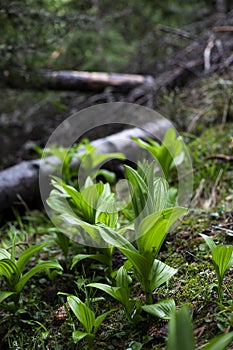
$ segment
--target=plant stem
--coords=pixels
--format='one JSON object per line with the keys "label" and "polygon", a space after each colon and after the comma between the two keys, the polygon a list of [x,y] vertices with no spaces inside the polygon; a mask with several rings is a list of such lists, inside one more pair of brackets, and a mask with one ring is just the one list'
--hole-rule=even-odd
{"label": "plant stem", "polygon": [[146,280],[145,283],[145,288],[146,300],[146,304],[152,304],[152,295],[151,291],[150,280]]}

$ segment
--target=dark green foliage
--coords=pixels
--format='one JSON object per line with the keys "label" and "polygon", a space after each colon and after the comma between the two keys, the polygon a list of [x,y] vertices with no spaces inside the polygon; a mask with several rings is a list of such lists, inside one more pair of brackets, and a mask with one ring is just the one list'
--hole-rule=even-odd
{"label": "dark green foliage", "polygon": [[179,26],[190,22],[190,14],[195,17],[195,8],[200,8],[204,5],[202,0],[194,4],[189,4],[183,0],[175,2],[170,0],[165,3],[158,1],[131,0],[129,1],[121,0],[113,2],[107,1],[78,1],[72,0],[68,1],[28,0],[23,1],[19,0],[11,1],[3,0],[1,4],[0,21],[1,21],[0,34],[1,41],[0,52],[2,58],[0,68],[6,77],[8,69],[12,74],[16,69],[25,77],[28,70],[37,70],[41,68],[107,71],[117,71],[146,72],[149,61],[154,62],[157,58],[167,54],[166,49],[156,44],[160,39],[160,34],[155,26],[160,23],[172,26]]}

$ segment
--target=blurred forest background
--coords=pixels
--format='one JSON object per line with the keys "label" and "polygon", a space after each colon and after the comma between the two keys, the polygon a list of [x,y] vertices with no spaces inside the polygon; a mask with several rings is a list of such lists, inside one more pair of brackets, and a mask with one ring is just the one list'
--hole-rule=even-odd
{"label": "blurred forest background", "polygon": [[[142,104],[157,110],[174,121],[179,128],[185,129],[204,115],[210,123],[218,117],[211,108],[211,104],[221,104],[221,117],[225,122],[231,113],[233,30],[233,8],[231,0],[198,0],[194,2],[188,2],[184,0],[168,0],[163,2],[156,0],[121,0],[115,1],[101,0],[38,0],[12,1],[0,0],[0,89],[0,113],[1,146],[0,154],[2,161],[1,168],[7,167],[23,159],[29,159],[34,144],[43,145],[50,134],[60,122],[72,113],[96,103],[116,101],[125,101]],[[59,86],[54,83],[52,87],[45,75],[51,72],[66,70],[130,74],[138,74],[152,77],[152,84],[143,84],[123,90],[117,89],[109,83],[100,92],[87,88]],[[203,86],[202,80],[209,81]]]}

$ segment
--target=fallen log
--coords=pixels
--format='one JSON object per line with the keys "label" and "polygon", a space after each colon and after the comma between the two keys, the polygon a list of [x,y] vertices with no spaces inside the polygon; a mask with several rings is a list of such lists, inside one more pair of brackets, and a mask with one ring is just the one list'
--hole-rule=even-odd
{"label": "fallen log", "polygon": [[106,87],[110,86],[121,92],[125,93],[139,85],[146,85],[153,86],[154,80],[152,76],[146,76],[134,74],[107,73],[103,72],[96,72],[70,71],[65,70],[61,71],[41,71],[37,73],[29,71],[26,77],[18,71],[4,71],[3,81],[11,87],[18,88],[42,89],[86,91],[103,91]]}
{"label": "fallen log", "polygon": [[[59,164],[58,158],[52,156],[40,160],[24,161],[16,165],[6,169],[0,172],[0,211],[1,213],[13,206],[24,203],[29,204],[36,201],[40,198],[39,179],[39,169],[45,177],[54,172],[54,165]],[[91,142],[97,149],[98,153],[104,153],[121,152],[125,154],[126,158],[138,160],[138,147],[136,143],[132,142],[130,138],[133,136],[143,137],[156,135],[160,139],[162,138],[167,129],[171,127],[170,121],[160,118],[162,119],[147,124],[143,126],[143,129],[137,128],[131,128],[98,140]]]}

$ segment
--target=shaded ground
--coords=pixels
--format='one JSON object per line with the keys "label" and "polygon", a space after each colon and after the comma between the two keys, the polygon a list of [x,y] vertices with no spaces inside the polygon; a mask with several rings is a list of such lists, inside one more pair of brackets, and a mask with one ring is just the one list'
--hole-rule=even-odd
{"label": "shaded ground", "polygon": [[[216,291],[216,277],[210,257],[210,253],[199,234],[204,233],[212,237],[217,244],[232,244],[233,218],[232,203],[233,199],[232,186],[233,167],[231,162],[214,158],[209,162],[205,160],[206,156],[219,154],[232,155],[231,141],[233,134],[233,123],[225,126],[217,126],[204,132],[200,138],[187,134],[187,138],[194,163],[195,189],[198,194],[195,208],[191,209],[189,214],[168,238],[161,251],[159,258],[171,266],[179,269],[177,275],[166,285],[154,291],[154,301],[170,297],[174,298],[179,307],[184,304],[188,304],[193,316],[194,335],[199,346],[217,334],[228,332],[232,329],[232,270],[228,272],[224,279],[224,295],[223,304],[219,303]],[[62,276],[57,276],[51,281],[47,274],[43,272],[36,276],[23,292],[23,308],[13,316],[8,311],[0,310],[0,332],[1,336],[0,349],[13,349],[17,346],[21,349],[77,349],[77,345],[72,342],[72,319],[79,328],[72,314],[64,305],[64,298],[57,296],[58,292],[78,293],[81,298],[85,298],[86,292],[85,285],[98,277],[98,281],[102,281],[104,274],[100,265],[89,262],[79,263],[73,271],[68,268],[74,255],[84,249],[71,241],[66,261],[59,247],[55,244],[56,236],[51,228],[51,224],[41,212],[28,212],[24,217],[17,217],[16,221],[7,224],[1,228],[1,245],[6,246],[10,245],[13,230],[17,235],[17,240],[22,241],[26,240],[39,242],[54,239],[54,246],[44,256],[48,254],[58,258],[65,270]],[[167,322],[143,314],[145,321],[135,326],[130,325],[126,320],[122,307],[105,295],[105,300],[92,304],[97,315],[109,308],[118,308],[115,312],[107,318],[97,335],[95,343],[95,349],[127,349],[132,348],[141,349],[164,349],[167,332]],[[133,282],[132,292],[139,300],[144,298],[137,283]],[[197,192],[202,179],[206,181],[203,191]],[[122,257],[116,251],[115,256],[116,262],[122,264]],[[85,342],[81,342],[78,348],[85,349]],[[221,179],[217,181],[221,171]]]}

